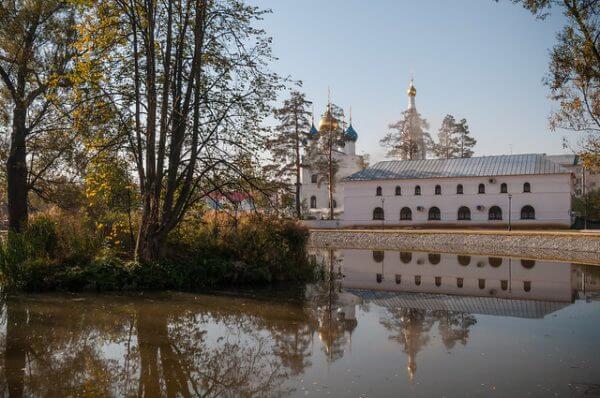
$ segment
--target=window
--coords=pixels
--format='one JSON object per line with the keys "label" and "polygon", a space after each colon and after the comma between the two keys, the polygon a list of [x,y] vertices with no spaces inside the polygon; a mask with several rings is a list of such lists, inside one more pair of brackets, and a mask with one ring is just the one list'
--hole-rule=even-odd
{"label": "window", "polygon": [[415,195],[417,196],[421,195],[421,188],[418,184],[416,187],[415,185]]}
{"label": "window", "polygon": [[462,184],[458,184],[457,186],[456,193],[460,195],[462,195],[464,193],[463,186]]}
{"label": "window", "polygon": [[530,260],[522,259],[521,262],[522,267],[526,269],[532,269],[535,265],[535,260]]}
{"label": "window", "polygon": [[373,250],[372,253],[373,260],[378,263],[379,263],[383,262],[384,258],[384,251],[376,250],[378,251]]}
{"label": "window", "polygon": [[376,189],[376,196],[382,196],[382,189],[379,185]]}
{"label": "window", "polygon": [[458,209],[458,220],[471,220],[471,213],[469,208],[465,206],[463,206]]}
{"label": "window", "polygon": [[532,192],[531,191],[531,184],[529,182],[525,182],[523,186],[523,192],[528,193]]}
{"label": "window", "polygon": [[414,277],[415,281],[415,285],[417,286],[420,286],[421,284],[421,276],[416,276]]}
{"label": "window", "polygon": [[502,183],[501,185],[500,192],[502,193],[506,193],[508,192],[507,185],[506,183]]}
{"label": "window", "polygon": [[395,280],[396,284],[401,284],[401,276],[400,274],[396,274],[395,276]]}
{"label": "window", "polygon": [[442,278],[440,276],[436,276],[435,279],[435,285],[438,287],[440,287],[442,283]]}
{"label": "window", "polygon": [[384,212],[383,208],[379,207],[376,207],[373,211],[373,220],[384,220]]}
{"label": "window", "polygon": [[311,177],[311,183],[318,183],[318,174],[312,174]]}
{"label": "window", "polygon": [[485,194],[485,184],[481,183],[480,185],[479,183],[478,189],[478,193],[481,194]]}
{"label": "window", "polygon": [[525,281],[523,282],[524,286],[524,291],[526,292],[530,292],[531,290],[531,281]]}
{"label": "window", "polygon": [[471,261],[471,257],[469,256],[464,255],[461,255],[457,256],[458,263],[463,266],[467,266],[469,265]]}
{"label": "window", "polygon": [[503,258],[495,257],[489,257],[488,260],[489,264],[493,267],[496,268],[502,265],[503,260],[501,259]]}
{"label": "window", "polygon": [[440,195],[442,194],[442,190],[440,185],[436,185],[435,188],[435,192],[434,190],[435,195]]}
{"label": "window", "polygon": [[534,220],[535,218],[535,211],[533,207],[529,205],[525,205],[521,210],[521,219],[524,220]]}
{"label": "window", "polygon": [[406,207],[405,207],[401,209],[400,214],[400,220],[412,220],[412,212],[410,208]]}
{"label": "window", "polygon": [[400,252],[400,259],[402,263],[407,264],[411,262],[412,260],[412,253],[410,252]]}
{"label": "window", "polygon": [[464,285],[464,279],[462,278],[457,278],[457,286],[458,288],[462,288]]}
{"label": "window", "polygon": [[439,208],[437,207],[433,207],[429,209],[428,218],[428,220],[440,220],[441,218],[441,213]]}
{"label": "window", "polygon": [[478,283],[479,289],[483,290],[484,289],[485,289],[486,282],[485,279],[478,279]]}
{"label": "window", "polygon": [[508,280],[501,280],[501,288],[504,292],[505,291],[508,289]]}
{"label": "window", "polygon": [[382,283],[383,279],[383,275],[381,273],[377,273],[376,275],[376,279],[377,283]]}
{"label": "window", "polygon": [[441,255],[438,253],[429,253],[428,255],[428,259],[430,263],[430,264],[435,265],[439,264],[441,260]]}
{"label": "window", "polygon": [[317,207],[317,200],[316,196],[311,196],[310,201],[310,208],[312,209],[316,209]]}
{"label": "window", "polygon": [[489,215],[488,219],[491,220],[502,220],[502,211],[500,207],[496,206],[492,206],[489,210]]}
{"label": "window", "polygon": [[397,196],[401,196],[401,188],[400,186],[396,186],[395,189],[395,195]]}
{"label": "window", "polygon": [[337,202],[334,198],[333,203],[333,208],[337,208]]}

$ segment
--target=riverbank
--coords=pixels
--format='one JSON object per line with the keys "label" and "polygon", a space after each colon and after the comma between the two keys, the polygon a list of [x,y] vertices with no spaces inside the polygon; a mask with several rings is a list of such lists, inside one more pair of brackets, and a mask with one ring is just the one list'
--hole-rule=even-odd
{"label": "riverbank", "polygon": [[408,250],[488,255],[552,260],[600,265],[600,233],[595,231],[578,232],[574,231],[529,231],[459,230],[385,230],[363,229],[311,229],[309,242],[311,246],[320,248],[327,247],[390,250]]}

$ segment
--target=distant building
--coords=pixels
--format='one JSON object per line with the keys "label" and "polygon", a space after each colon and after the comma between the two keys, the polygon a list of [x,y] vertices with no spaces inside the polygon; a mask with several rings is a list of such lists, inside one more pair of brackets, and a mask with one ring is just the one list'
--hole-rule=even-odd
{"label": "distant building", "polygon": [[[595,172],[588,169],[584,169],[580,158],[575,154],[563,154],[559,155],[548,155],[547,158],[572,172],[573,178],[573,194],[577,197],[581,196],[586,192],[591,192],[589,191],[600,189],[600,173]],[[584,179],[585,181],[585,190],[584,187]],[[584,171],[585,173],[585,179],[584,176]]]}
{"label": "distant building", "polygon": [[403,226],[426,225],[430,227],[437,225],[471,226],[478,225],[506,225],[510,220],[513,225],[534,226],[552,226],[569,227],[571,223],[571,198],[572,190],[571,171],[550,160],[543,154],[523,154],[466,158],[393,161],[383,161],[345,178],[344,182],[345,208],[343,219],[344,225],[390,225]]}

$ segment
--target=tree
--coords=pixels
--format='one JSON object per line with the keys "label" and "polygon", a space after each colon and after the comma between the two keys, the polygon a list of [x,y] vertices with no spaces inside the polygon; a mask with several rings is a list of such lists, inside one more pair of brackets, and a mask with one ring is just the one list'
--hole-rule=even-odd
{"label": "tree", "polygon": [[318,177],[318,184],[327,183],[328,189],[328,195],[329,219],[334,220],[334,194],[336,183],[336,176],[339,170],[339,159],[335,156],[340,147],[344,146],[344,126],[340,122],[344,117],[343,110],[339,107],[330,103],[327,108],[321,120],[319,127],[319,133],[315,140],[313,139],[308,149],[308,157],[311,161],[312,169],[317,172]]}
{"label": "tree", "polygon": [[301,160],[300,151],[302,143],[306,138],[307,133],[310,128],[310,112],[309,107],[311,102],[306,100],[305,95],[297,91],[291,91],[289,99],[285,100],[281,108],[275,109],[274,114],[279,123],[275,128],[276,136],[268,141],[268,147],[273,155],[274,165],[269,167],[275,171],[275,175],[280,178],[291,179],[295,179],[295,202],[296,216],[301,219],[301,201],[300,194]]}
{"label": "tree", "polygon": [[520,4],[539,19],[544,19],[552,9],[557,9],[565,16],[566,24],[557,35],[557,42],[550,54],[549,72],[545,81],[551,92],[550,98],[559,103],[561,107],[550,116],[550,126],[552,130],[561,129],[576,132],[582,132],[590,134],[584,141],[582,149],[584,155],[591,150],[590,156],[583,156],[584,160],[589,161],[588,168],[600,164],[597,150],[600,146],[600,81],[600,47],[598,41],[600,37],[600,3],[595,0],[513,0],[515,4]]}
{"label": "tree", "polygon": [[463,119],[457,123],[453,115],[446,115],[438,132],[438,143],[434,144],[433,149],[434,154],[439,158],[447,159],[454,158],[460,158],[471,157],[473,153],[472,149],[476,143],[476,140],[470,136],[468,125],[466,119]]}
{"label": "tree", "polygon": [[254,27],[253,23],[262,18],[265,12],[236,0],[189,0],[163,2],[136,0],[119,0],[108,2],[96,0],[97,17],[89,22],[93,26],[113,26],[104,35],[92,35],[92,41],[100,44],[112,42],[111,53],[99,55],[107,65],[102,72],[107,79],[101,82],[101,90],[116,109],[116,121],[127,137],[128,148],[136,170],[141,199],[141,217],[136,246],[136,258],[146,262],[157,260],[163,253],[168,234],[181,222],[189,208],[212,192],[218,190],[229,181],[219,176],[234,174],[246,180],[239,163],[240,157],[248,155],[257,156],[264,147],[264,131],[260,124],[269,111],[268,105],[279,87],[279,77],[266,69],[271,57],[270,40],[262,30]]}
{"label": "tree", "polygon": [[4,90],[0,90],[0,104],[12,108],[11,114],[2,117],[6,122],[11,121],[10,136],[7,131],[4,146],[7,150],[6,173],[9,220],[9,228],[19,233],[28,219],[28,192],[44,181],[44,176],[72,146],[68,128],[63,127],[65,111],[61,103],[69,83],[66,77],[70,70],[75,53],[74,42],[76,37],[74,7],[64,0],[19,0],[0,3],[0,81],[4,86]]}
{"label": "tree", "polygon": [[589,220],[596,221],[600,221],[600,190],[596,189],[586,193],[585,196],[579,197],[574,197],[572,200],[572,207],[573,211],[580,216],[585,217]]}
{"label": "tree", "polygon": [[384,147],[388,149],[387,156],[405,160],[422,159],[426,158],[426,154],[432,147],[432,143],[431,136],[426,131],[429,127],[427,121],[413,108],[404,111],[400,120],[389,125],[390,130],[379,143]]}

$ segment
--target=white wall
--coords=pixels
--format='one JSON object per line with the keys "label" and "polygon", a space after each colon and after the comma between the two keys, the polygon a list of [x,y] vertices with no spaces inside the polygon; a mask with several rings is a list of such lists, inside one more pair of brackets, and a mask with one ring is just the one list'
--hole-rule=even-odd
{"label": "white wall", "polygon": [[[437,225],[451,224],[456,225],[492,224],[505,225],[508,221],[508,211],[509,203],[508,194],[500,193],[501,183],[508,183],[508,193],[512,194],[511,219],[514,225],[543,224],[569,226],[571,222],[570,212],[571,204],[571,174],[550,174],[546,175],[503,176],[494,177],[495,183],[490,183],[490,177],[479,177],[362,181],[346,181],[344,189],[344,213],[343,218],[345,225],[416,225],[420,224]],[[521,208],[526,205],[534,206],[536,220],[520,220]],[[488,211],[491,206],[498,206],[502,209],[503,221],[488,221]],[[457,213],[460,206],[468,206],[471,211],[471,221],[457,221]],[[441,221],[428,221],[428,209],[435,206],[441,210]],[[402,207],[409,207],[412,211],[412,221],[400,221],[400,211]],[[385,221],[373,221],[373,210],[377,207],[383,207],[385,214]],[[526,181],[531,184],[531,193],[523,193],[523,185]],[[486,194],[478,194],[478,185],[484,182],[486,189]],[[434,188],[439,184],[442,189],[442,195],[434,195]],[[463,184],[464,194],[458,195],[456,190],[458,184]],[[401,186],[402,196],[395,196],[395,186]],[[415,196],[415,185],[421,186],[421,196]],[[378,185],[382,187],[383,196],[375,196]],[[417,211],[418,206],[424,207],[424,211]],[[484,206],[482,211],[477,210],[477,206]]]}

